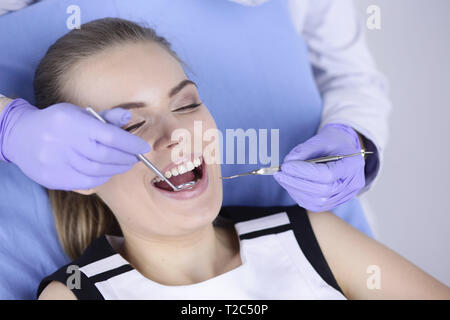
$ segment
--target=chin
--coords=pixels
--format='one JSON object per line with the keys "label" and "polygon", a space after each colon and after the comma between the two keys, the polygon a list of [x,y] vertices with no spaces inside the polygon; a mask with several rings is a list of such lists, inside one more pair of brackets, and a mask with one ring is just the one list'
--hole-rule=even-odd
{"label": "chin", "polygon": [[188,230],[192,230],[204,227],[211,224],[216,218],[220,210],[222,203],[222,192],[221,188],[217,188],[217,190],[210,189],[207,193],[211,195],[203,197],[192,203],[187,204],[184,206],[179,206],[175,203],[171,203],[171,212],[174,212],[173,218],[179,229]]}

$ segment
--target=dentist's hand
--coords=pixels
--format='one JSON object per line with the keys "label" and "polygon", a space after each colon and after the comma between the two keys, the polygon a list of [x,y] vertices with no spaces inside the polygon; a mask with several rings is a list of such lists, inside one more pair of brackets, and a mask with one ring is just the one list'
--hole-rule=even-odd
{"label": "dentist's hand", "polygon": [[327,124],[313,137],[293,149],[285,158],[281,166],[281,170],[274,175],[275,180],[281,185],[300,206],[314,212],[330,210],[354,197],[361,188],[365,186],[364,166],[365,162],[363,156],[355,156],[325,163],[311,163],[301,160],[307,160],[319,157],[334,155],[342,155],[356,153],[361,151],[361,146],[357,134],[351,127],[341,124]]}
{"label": "dentist's hand", "polygon": [[150,146],[145,140],[129,133],[119,127],[125,125],[131,118],[130,111],[119,108],[99,113],[110,123],[105,124],[94,117],[84,109],[68,103],[59,103],[41,110],[31,105],[23,99],[15,99],[3,111],[0,117],[0,160],[14,163],[30,178],[48,189],[71,190],[94,188],[106,182],[114,175],[123,173],[131,169],[138,160],[135,155],[139,153],[146,153],[150,151]]}

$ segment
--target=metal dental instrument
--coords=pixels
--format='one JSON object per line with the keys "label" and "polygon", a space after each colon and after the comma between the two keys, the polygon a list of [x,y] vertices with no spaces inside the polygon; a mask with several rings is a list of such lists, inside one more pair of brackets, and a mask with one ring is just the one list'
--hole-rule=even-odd
{"label": "metal dental instrument", "polygon": [[[179,185],[180,186],[174,186],[152,163],[142,154],[137,154],[136,157],[142,162],[150,169],[162,179],[175,191],[179,191],[187,189],[190,189],[197,183],[193,181]],[[99,120],[104,123],[108,123],[91,107],[89,105],[86,109],[87,111]]]}
{"label": "metal dental instrument", "polygon": [[[228,177],[220,177],[223,179],[232,179],[238,177],[250,175],[272,175],[277,172],[281,170],[280,166],[275,166],[273,167],[265,167],[257,169],[252,171],[239,174]],[[359,155],[362,155],[363,157],[367,154],[372,154],[373,152],[362,149],[360,152],[352,154],[347,155],[343,155],[329,156],[311,159],[310,160],[306,160],[307,162],[316,163],[320,163],[339,160],[343,158],[351,157]]]}

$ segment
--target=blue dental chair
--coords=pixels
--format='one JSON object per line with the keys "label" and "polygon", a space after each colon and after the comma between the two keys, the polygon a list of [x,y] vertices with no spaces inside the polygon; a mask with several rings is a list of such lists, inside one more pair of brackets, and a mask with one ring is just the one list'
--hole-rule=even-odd
{"label": "blue dental chair", "polygon": [[[45,0],[19,11],[0,17],[0,92],[9,97],[20,97],[34,102],[32,83],[36,67],[50,45],[58,38],[69,31],[66,23],[71,14],[66,11],[70,5],[79,5],[82,23],[105,17],[120,17],[148,25],[170,41],[173,49],[189,67],[187,75],[198,84],[200,96],[214,117],[218,127],[225,136],[226,129],[267,129],[269,142],[273,128],[279,129],[279,162],[295,146],[315,135],[320,122],[322,107],[320,95],[314,82],[305,44],[290,22],[287,0],[270,1],[258,7],[248,7],[226,0],[172,0],[169,7],[167,0],[134,0],[131,5],[129,0]],[[15,164],[0,162],[0,299],[34,299],[38,283],[44,277],[70,261],[59,244],[46,189],[27,178]],[[271,176],[246,178],[224,181],[224,205],[274,206],[296,204]],[[332,211],[365,233],[371,234],[360,203],[356,197]],[[246,147],[246,164],[228,163],[222,165],[222,174],[226,176],[252,169],[265,163],[248,164],[249,155]],[[227,159],[227,152],[239,153],[236,143],[231,150],[224,147],[223,159]]]}

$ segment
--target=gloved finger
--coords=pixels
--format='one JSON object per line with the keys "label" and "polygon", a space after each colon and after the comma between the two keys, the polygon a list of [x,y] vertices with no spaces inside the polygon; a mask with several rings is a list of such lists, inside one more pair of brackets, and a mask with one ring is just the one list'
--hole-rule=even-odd
{"label": "gloved finger", "polygon": [[352,191],[346,194],[338,194],[331,198],[326,200],[323,205],[321,205],[317,206],[314,210],[310,210],[316,212],[325,211],[329,211],[346,202],[355,197],[358,191],[359,190],[352,190]]}
{"label": "gloved finger", "polygon": [[314,137],[309,140],[297,146],[290,151],[284,158],[284,162],[290,161],[301,160],[305,161],[313,158],[321,156],[325,151],[322,149],[327,146],[322,144],[324,143],[319,143]]}
{"label": "gloved finger", "polygon": [[330,199],[330,204],[331,206],[328,210],[332,209],[354,198],[357,194],[359,190],[360,189],[358,189],[344,195],[341,195],[341,197],[334,199]]}
{"label": "gloved finger", "polygon": [[344,147],[332,139],[325,139],[319,135],[316,135],[311,138],[305,142],[296,146],[285,156],[284,161],[303,160],[303,161],[308,160],[319,157],[330,155],[335,155],[341,153],[336,150],[340,150]]}
{"label": "gloved finger", "polygon": [[335,179],[343,179],[347,177],[354,176],[362,167],[363,169],[365,164],[362,156],[355,156],[353,157],[345,158],[335,161],[327,162],[326,164]]}
{"label": "gloved finger", "polygon": [[295,190],[294,190],[288,185],[284,183],[281,179],[277,178],[274,179],[277,180],[277,181],[295,201],[298,205],[303,207],[306,208],[311,205],[311,201],[315,201],[316,196],[314,195],[309,194],[306,192],[300,192],[300,193]]}
{"label": "gloved finger", "polygon": [[100,177],[84,176],[80,176],[78,180],[80,180],[78,182],[73,184],[70,189],[66,189],[66,191],[77,190],[88,190],[102,185],[109,181],[111,178],[111,176]]}
{"label": "gloved finger", "polygon": [[88,159],[81,155],[77,151],[73,150],[70,152],[68,152],[68,156],[71,167],[80,173],[87,176],[98,177],[112,176],[117,174],[121,174],[126,172],[130,170],[134,165],[120,165],[106,164],[93,161]]}
{"label": "gloved finger", "polygon": [[291,161],[283,162],[281,166],[281,171],[291,176],[301,179],[314,182],[316,183],[329,184],[337,180],[327,164],[323,163],[310,163],[305,161],[297,160]]}
{"label": "gloved finger", "polygon": [[86,158],[93,161],[106,164],[125,165],[131,165],[136,163],[139,161],[136,155],[131,154],[118,150],[114,148],[108,147],[94,141],[89,142],[91,143],[83,143],[75,148],[77,151]]}
{"label": "gloved finger", "polygon": [[284,185],[288,187],[296,190],[302,193],[307,193],[311,195],[323,197],[328,197],[340,191],[345,187],[339,180],[326,184],[314,182],[286,174],[286,173],[282,171],[274,174],[274,177],[278,182],[283,181]]}
{"label": "gloved finger", "polygon": [[128,110],[121,108],[112,108],[114,109],[104,110],[98,113],[107,121],[107,122],[116,126],[120,127],[128,123],[131,119],[131,112]]}
{"label": "gloved finger", "polygon": [[56,169],[53,173],[57,176],[64,176],[65,180],[70,182],[70,183],[62,185],[53,179],[46,181],[45,187],[50,190],[63,190],[67,191],[80,190],[86,190],[94,188],[103,184],[107,182],[112,176],[96,177],[85,175],[79,172],[68,163],[66,165]]}
{"label": "gloved finger", "polygon": [[[317,208],[324,211],[330,210],[342,204],[356,196],[359,191],[364,185],[364,183],[356,183],[355,185],[355,180],[359,180],[354,176],[353,177],[349,177],[342,182],[343,187],[342,191],[333,195],[326,200],[322,206]],[[361,181],[364,182],[364,180]]]}
{"label": "gloved finger", "polygon": [[322,198],[311,195],[308,195],[308,193],[296,193],[291,190],[293,189],[285,188],[288,193],[295,202],[300,206],[308,210],[316,212],[321,211],[323,211],[316,205],[323,203],[328,198]]}
{"label": "gloved finger", "polygon": [[132,154],[136,154],[140,153],[144,154],[150,151],[151,148],[147,141],[120,128],[110,124],[105,124],[98,121],[96,124],[92,123],[88,129],[91,138],[104,145],[110,147]]}
{"label": "gloved finger", "polygon": [[283,171],[290,175],[303,179],[323,183],[331,183],[340,179],[344,179],[347,177],[353,176],[362,168],[364,168],[364,159],[357,156],[353,157],[345,158],[336,161],[332,161],[325,163],[311,163],[303,161],[292,161],[284,162],[281,166],[281,171]]}

